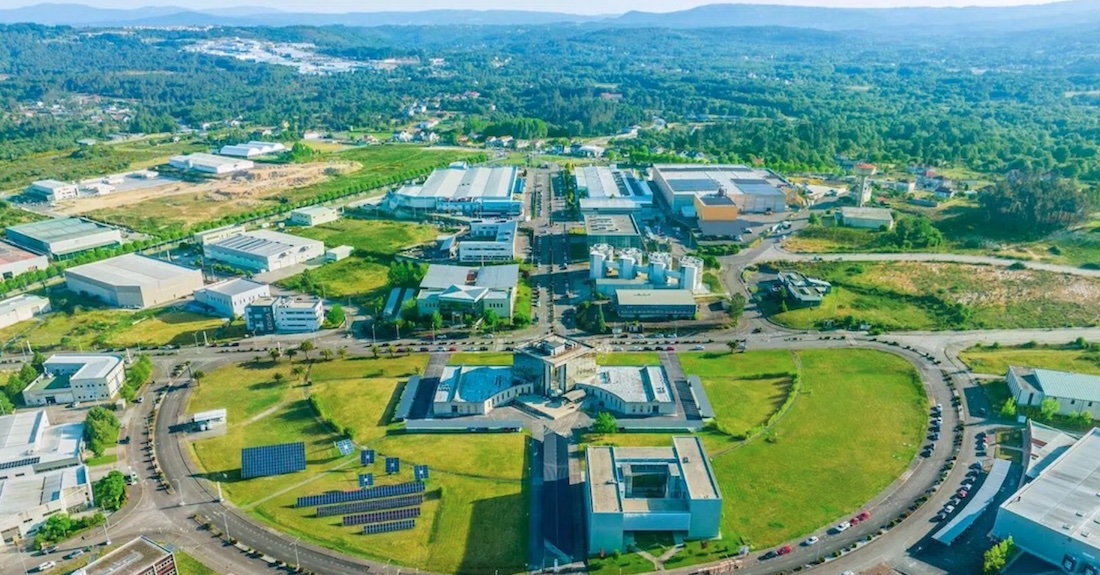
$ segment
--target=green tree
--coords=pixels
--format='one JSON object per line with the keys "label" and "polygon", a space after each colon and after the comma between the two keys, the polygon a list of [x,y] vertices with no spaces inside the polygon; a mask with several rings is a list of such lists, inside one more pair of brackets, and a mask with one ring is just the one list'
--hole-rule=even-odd
{"label": "green tree", "polygon": [[346,315],[340,304],[334,304],[326,314],[325,324],[331,327],[338,327],[343,325],[346,320]]}
{"label": "green tree", "polygon": [[204,379],[206,375],[204,371],[199,370],[195,370],[190,374],[194,382],[199,383],[203,379]]}
{"label": "green tree", "polygon": [[1040,419],[1044,421],[1051,421],[1058,413],[1060,409],[1060,406],[1057,400],[1053,398],[1046,398],[1041,402],[1040,409]]}
{"label": "green tree", "polygon": [[119,422],[114,413],[101,406],[97,406],[90,409],[87,414],[84,429],[84,437],[87,448],[94,453],[96,457],[101,457],[107,448],[117,443],[120,426]]}
{"label": "green tree", "polygon": [[735,292],[728,300],[729,310],[728,314],[733,323],[737,324],[743,315],[747,301],[744,295],[739,292]]}
{"label": "green tree", "polygon": [[1095,189],[1081,187],[1071,180],[1047,174],[1032,172],[1015,172],[979,193],[978,200],[988,223],[1000,229],[1004,229],[1028,236],[1065,228],[1085,220],[1095,210],[1097,194]]}
{"label": "green tree", "polygon": [[611,413],[607,412],[600,412],[597,416],[593,424],[593,432],[600,434],[609,434],[616,433],[620,430],[617,421]]}
{"label": "green tree", "polygon": [[440,312],[437,310],[432,313],[430,320],[430,324],[432,328],[437,330],[443,327],[443,318]]}
{"label": "green tree", "polygon": [[938,246],[945,242],[941,231],[934,227],[930,219],[923,216],[907,216],[899,219],[896,224],[892,237],[893,242],[898,248],[909,249],[917,248],[921,249]]}
{"label": "green tree", "polygon": [[377,345],[372,345],[371,348],[372,357],[375,359],[378,359],[380,355],[379,346]]}
{"label": "green tree", "polygon": [[821,225],[821,220],[820,216],[816,213],[811,213],[808,219],[808,224],[812,226]]}
{"label": "green tree", "polygon": [[[348,351],[346,347],[342,347],[337,350],[337,354],[338,358],[342,360],[346,359],[348,355]],[[376,346],[374,346],[375,351],[376,350]]]}
{"label": "green tree", "polygon": [[[273,377],[273,381],[277,384],[281,385],[286,382],[287,378],[282,372],[276,372]],[[300,367],[299,365],[295,367]]]}
{"label": "green tree", "polygon": [[1009,418],[1015,418],[1017,414],[1017,408],[1016,401],[1012,398],[1008,398],[1000,409],[1000,413],[1002,417]]}
{"label": "green tree", "polygon": [[6,394],[0,393],[0,415],[3,415],[12,413],[14,409],[13,403]]}
{"label": "green tree", "polygon": [[281,356],[281,351],[277,348],[273,348],[268,350],[268,354],[273,362],[277,362]]}
{"label": "green tree", "polygon": [[107,511],[116,511],[122,507],[126,499],[125,482],[124,477],[120,471],[112,470],[109,474],[93,484],[93,495],[97,506]]}
{"label": "green tree", "polygon": [[327,348],[322,348],[319,353],[324,361],[331,361],[334,355],[334,353],[331,349]]}
{"label": "green tree", "polygon": [[994,545],[986,551],[983,557],[983,573],[986,575],[992,575],[1001,572],[1006,566],[1008,561],[1015,553],[1016,548],[1012,538],[1012,536]]}
{"label": "green tree", "polygon": [[306,340],[301,342],[298,348],[303,354],[305,361],[309,361],[309,353],[315,349],[315,345],[311,340]]}

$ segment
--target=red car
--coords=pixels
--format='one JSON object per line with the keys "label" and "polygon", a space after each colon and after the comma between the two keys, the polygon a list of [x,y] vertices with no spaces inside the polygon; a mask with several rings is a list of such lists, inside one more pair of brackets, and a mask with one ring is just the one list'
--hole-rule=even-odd
{"label": "red car", "polygon": [[857,522],[864,522],[870,519],[871,515],[868,511],[863,511],[853,518],[853,525]]}
{"label": "red car", "polygon": [[790,544],[778,549],[778,554],[781,555],[785,555],[790,554],[793,550]]}
{"label": "red car", "polygon": [[968,495],[968,492],[965,490],[959,490],[956,495],[961,499],[965,499]]}

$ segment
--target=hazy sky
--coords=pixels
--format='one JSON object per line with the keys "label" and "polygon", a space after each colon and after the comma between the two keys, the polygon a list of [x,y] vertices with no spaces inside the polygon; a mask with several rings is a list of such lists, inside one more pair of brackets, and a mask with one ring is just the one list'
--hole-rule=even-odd
{"label": "hazy sky", "polygon": [[[143,6],[183,6],[193,8],[221,8],[237,6],[262,6],[288,11],[331,12],[409,10],[421,10],[447,8],[487,9],[513,9],[564,12],[583,14],[614,14],[634,10],[664,12],[684,9],[705,4],[722,3],[723,0],[398,0],[331,0],[304,3],[300,0],[0,0],[0,8],[11,8],[48,2],[69,2],[109,8],[131,8]],[[842,7],[937,6],[994,6],[1043,3],[1036,0],[751,0],[743,3],[786,4]]]}

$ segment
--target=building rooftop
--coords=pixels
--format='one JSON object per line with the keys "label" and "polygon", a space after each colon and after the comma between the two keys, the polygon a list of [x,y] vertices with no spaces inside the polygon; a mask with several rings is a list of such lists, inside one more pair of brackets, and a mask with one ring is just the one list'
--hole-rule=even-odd
{"label": "building rooftop", "polygon": [[709,195],[697,196],[699,202],[706,206],[736,206],[736,204],[730,196],[726,195]]}
{"label": "building rooftop", "polygon": [[32,182],[32,186],[38,187],[38,188],[54,190],[64,188],[70,188],[76,186],[74,184],[53,179],[46,179]]}
{"label": "building rooftop", "polygon": [[265,230],[257,230],[243,233],[214,242],[211,246],[224,250],[262,257],[276,256],[283,253],[302,249],[312,245],[323,244],[320,241],[284,233]]}
{"label": "building rooftop", "polygon": [[0,264],[10,264],[30,260],[40,257],[42,257],[33,253],[22,249],[9,243],[0,241]]}
{"label": "building rooftop", "polygon": [[741,165],[677,164],[659,164],[653,166],[654,174],[665,181],[674,194],[714,195],[723,189],[727,195],[786,196],[778,187],[787,184],[782,178],[769,170],[753,168]]}
{"label": "building rooftop", "polygon": [[200,274],[199,270],[136,254],[129,254],[68,269],[66,273],[115,286],[155,286],[163,282],[174,280],[182,276]]}
{"label": "building rooftop", "polygon": [[616,476],[613,453],[614,447],[589,446],[585,452],[588,475],[587,487],[590,493],[593,513],[617,513],[621,511],[618,483]]}
{"label": "building rooftop", "polygon": [[191,422],[198,422],[218,420],[227,420],[227,409],[223,409],[207,410],[209,411],[198,412],[192,415]]}
{"label": "building rooftop", "polygon": [[518,350],[527,355],[536,356],[557,363],[562,363],[584,354],[592,353],[594,351],[590,346],[578,341],[555,335],[550,335],[530,343]]}
{"label": "building rooftop", "polygon": [[[13,515],[32,510],[42,505],[60,500],[65,491],[88,484],[88,472],[86,467],[81,464],[72,467],[0,480],[0,515]],[[73,505],[78,502],[74,498]]]}
{"label": "building rooftop", "polygon": [[1088,402],[1100,402],[1100,376],[1014,366],[1010,366],[1010,371],[1014,373],[1018,380],[1049,397],[1070,399]]}
{"label": "building rooftop", "polygon": [[0,315],[6,314],[17,309],[29,306],[43,306],[49,303],[49,299],[38,296],[27,294],[22,294],[0,301]]}
{"label": "building rooftop", "polygon": [[863,207],[840,207],[839,211],[842,218],[881,220],[893,220],[892,211],[885,208]]}
{"label": "building rooftop", "polygon": [[1100,532],[1100,444],[1100,429],[1094,428],[1041,472],[1035,480],[1023,487],[1001,505],[1001,509],[1017,515],[1100,552],[1100,539],[1094,534]]}
{"label": "building rooftop", "polygon": [[79,355],[59,354],[51,356],[44,362],[43,367],[45,371],[49,372],[55,369],[76,365],[81,366],[71,377],[75,379],[88,378],[100,378],[105,377],[122,363],[122,357],[107,355]]}
{"label": "building rooftop", "polygon": [[641,305],[662,306],[681,306],[696,305],[693,294],[690,290],[682,289],[619,289],[616,293],[617,302],[619,306],[637,306]]}
{"label": "building rooftop", "polygon": [[448,168],[435,170],[422,186],[405,186],[399,190],[398,194],[417,197],[431,197],[440,200],[457,202],[484,199],[510,199],[515,190],[518,171],[513,167],[482,167],[466,168],[462,165]]}
{"label": "building rooftop", "polygon": [[80,218],[58,218],[7,227],[9,232],[15,232],[19,234],[45,243],[62,241],[81,238],[93,233],[114,230],[113,228]]}
{"label": "building rooftop", "polygon": [[513,386],[513,375],[511,367],[493,366],[446,366],[436,389],[435,403],[450,402],[480,403]]}
{"label": "building rooftop", "polygon": [[499,289],[508,289],[515,288],[519,279],[519,265],[511,265],[476,267],[471,267],[447,265],[430,265],[420,285],[420,289],[435,289],[444,290],[453,286],[466,286]]}
{"label": "building rooftop", "polygon": [[[675,437],[671,448],[634,447],[630,448],[602,447],[590,446],[585,453],[588,472],[587,486],[594,513],[645,512],[656,512],[683,508],[683,501],[717,499],[721,498],[713,472],[699,439],[694,437]],[[663,466],[671,481],[682,481],[683,487],[680,502],[664,498],[627,497],[624,477],[637,471],[654,469]]]}
{"label": "building rooftop", "polygon": [[699,439],[695,437],[675,437],[673,441],[673,448],[676,453],[681,475],[685,481],[688,497],[695,500],[716,499],[720,498],[717,484],[708,460]]}
{"label": "building rooftop", "polygon": [[198,166],[214,167],[227,166],[251,166],[251,162],[239,158],[220,156],[207,153],[195,153],[191,154],[174,156],[170,158],[170,162],[189,162],[193,165]]}
{"label": "building rooftop", "polygon": [[196,291],[203,291],[220,294],[230,297],[249,292],[265,287],[267,285],[242,278],[233,278],[217,283],[208,285]]}
{"label": "building rooftop", "polygon": [[84,567],[73,572],[72,575],[129,575],[142,572],[173,554],[146,537],[138,537]]}
{"label": "building rooftop", "polygon": [[[0,465],[7,468],[20,467],[15,462],[27,462],[26,465],[31,465],[66,459],[79,459],[84,423],[76,423],[60,425],[50,425],[45,410],[22,410],[10,415],[0,416]],[[33,463],[26,461],[37,458]]]}
{"label": "building rooftop", "polygon": [[604,236],[635,236],[640,235],[640,231],[632,215],[585,215],[584,220],[586,233],[591,236],[595,235]]}
{"label": "building rooftop", "polygon": [[337,210],[328,207],[320,206],[309,206],[292,210],[291,214],[299,214],[315,216],[320,215],[327,215],[337,213]]}
{"label": "building rooftop", "polygon": [[673,401],[667,376],[663,368],[659,366],[629,367],[620,367],[600,367],[595,377],[588,384],[601,389],[619,398],[628,403],[669,403]]}
{"label": "building rooftop", "polygon": [[1026,474],[1030,479],[1035,477],[1067,449],[1080,439],[1079,435],[1070,434],[1058,429],[1044,425],[1029,419],[1027,428],[1028,448],[1024,451],[1028,458],[1026,462]]}
{"label": "building rooftop", "polygon": [[587,199],[625,199],[634,202],[652,202],[652,191],[645,183],[640,181],[629,173],[602,166],[590,166],[577,168],[574,173],[578,189],[583,189],[587,191]]}

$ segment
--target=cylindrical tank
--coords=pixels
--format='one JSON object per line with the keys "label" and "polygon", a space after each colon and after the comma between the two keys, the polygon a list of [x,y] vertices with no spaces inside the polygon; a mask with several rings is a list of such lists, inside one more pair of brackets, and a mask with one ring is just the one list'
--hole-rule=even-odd
{"label": "cylindrical tank", "polygon": [[599,244],[592,247],[590,251],[590,280],[603,279],[607,274],[607,269],[613,254],[613,248],[606,244]]}
{"label": "cylindrical tank", "polygon": [[662,286],[668,284],[668,277],[667,273],[671,267],[672,263],[672,258],[671,254],[664,252],[657,252],[650,255],[648,276],[649,274],[649,283],[655,286]]}
{"label": "cylindrical tank", "polygon": [[636,248],[625,248],[620,255],[619,266],[619,277],[623,279],[634,279],[637,277],[638,267],[642,261],[642,252]]}
{"label": "cylindrical tank", "polygon": [[700,290],[702,275],[704,264],[700,259],[690,256],[685,256],[680,261],[680,272],[681,276],[680,283],[681,289],[687,289],[694,292]]}

